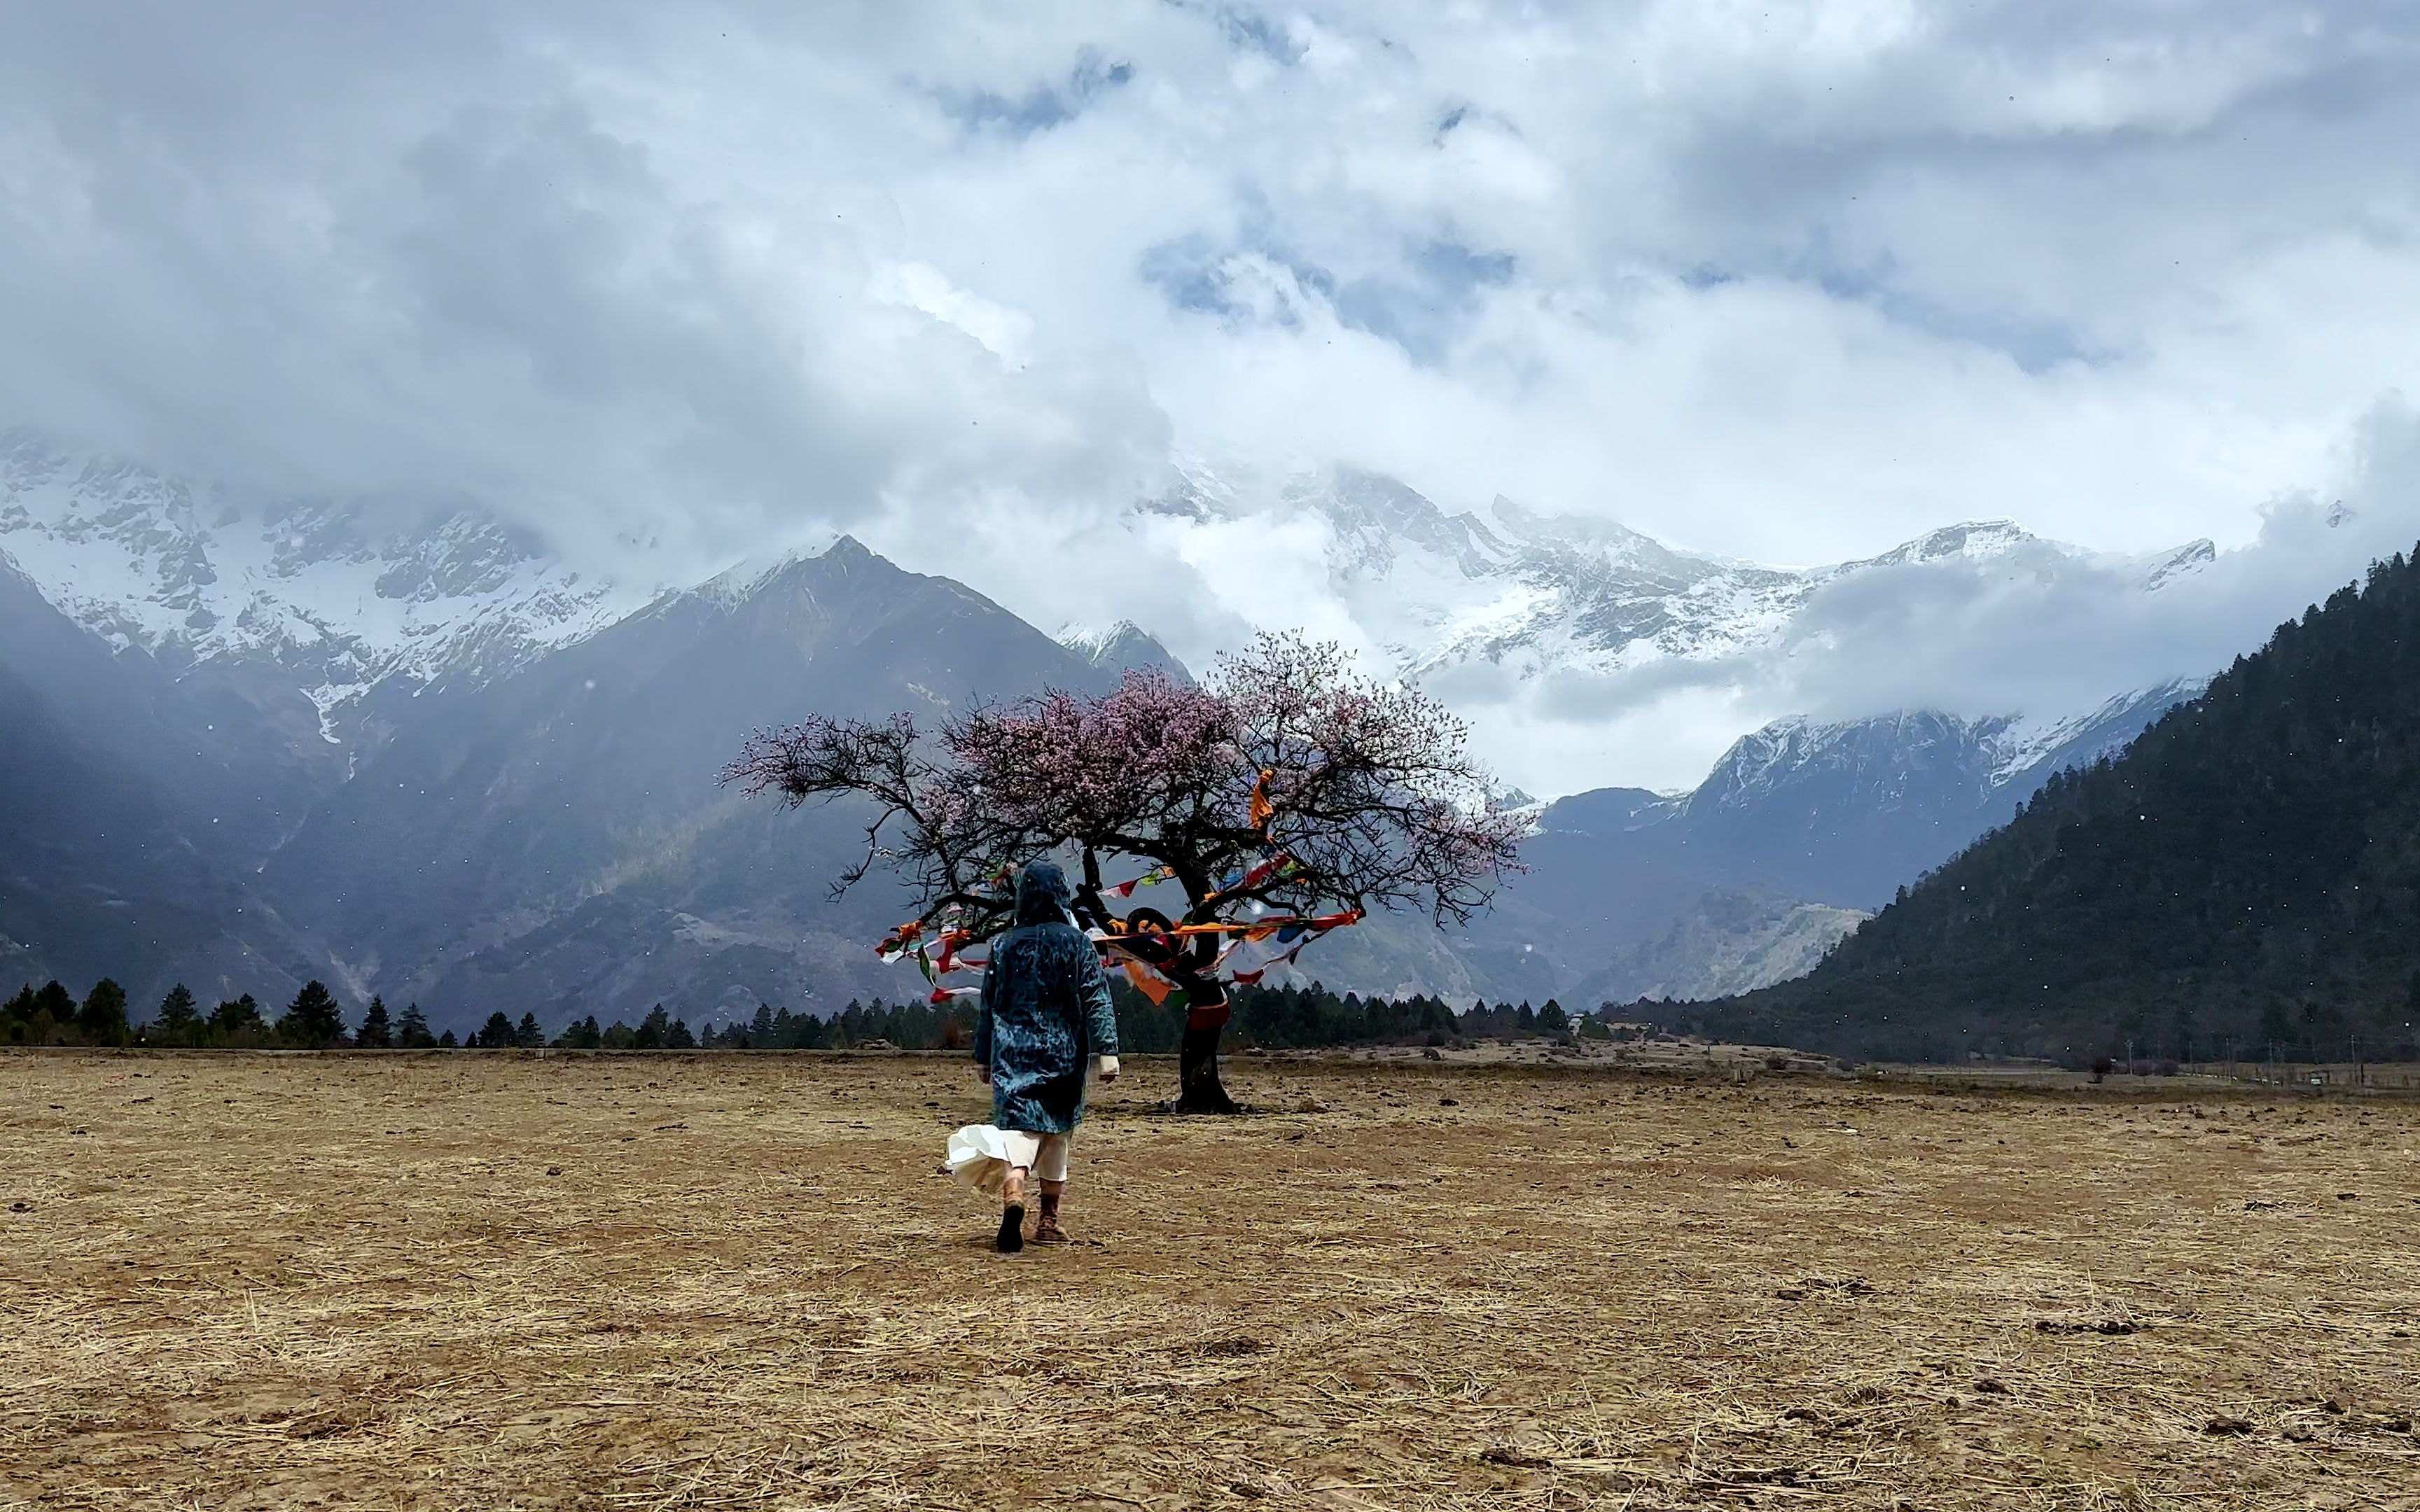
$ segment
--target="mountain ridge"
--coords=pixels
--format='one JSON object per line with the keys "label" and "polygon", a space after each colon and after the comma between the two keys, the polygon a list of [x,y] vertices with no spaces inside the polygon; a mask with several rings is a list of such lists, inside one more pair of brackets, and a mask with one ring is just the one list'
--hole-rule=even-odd
{"label": "mountain ridge", "polygon": [[1970,1052],[2079,1058],[2143,1051],[2183,1060],[2219,1053],[2294,1059],[2357,1058],[2364,1044],[2386,1057],[2416,1054],[2412,1015],[2420,1009],[2420,934],[2411,927],[2420,890],[2420,555],[2397,554],[2277,631],[2109,761],[2068,768],[2041,787],[2021,812],[1913,885],[1801,981],[1703,1006],[1692,1020],[1722,1035],[1771,1035],[1865,1057],[1950,1058]]}
{"label": "mountain ridge", "polygon": [[[803,1007],[835,992],[900,991],[858,948],[890,923],[877,882],[835,909],[818,892],[857,845],[839,811],[786,816],[712,791],[712,775],[750,726],[821,713],[931,713],[1047,686],[1099,688],[1137,666],[1184,667],[1131,622],[1045,635],[963,582],[904,571],[851,535],[747,560],[696,583],[636,596],[610,588],[536,635],[510,619],[522,588],[556,569],[509,541],[488,554],[472,516],[442,516],[435,533],[472,548],[453,575],[413,576],[445,552],[363,526],[359,503],[274,513],[138,471],[29,455],[21,436],[0,468],[0,541],[102,545],[148,565],[132,609],[95,587],[18,580],[43,613],[22,646],[91,642],[56,655],[127,693],[86,721],[109,742],[140,748],[182,811],[242,820],[209,827],[218,864],[257,878],[280,903],[282,965],[325,974],[353,996],[427,995],[440,1022],[586,1001],[644,1012],[649,993],[733,1000],[757,990]],[[1630,980],[1703,992],[1751,987],[2004,815],[1999,795],[2070,747],[2121,739],[2158,689],[2060,719],[1967,718],[1921,710],[1847,721],[1781,720],[1745,735],[1686,794],[1596,789],[1544,805],[1509,789],[1501,802],[1536,810],[1546,875],[1516,880],[1481,925],[1455,938],[1382,918],[1325,946],[1312,971],[1368,989],[1536,998],[1580,990],[1622,961]],[[1808,575],[1676,551],[1615,522],[1538,515],[1499,498],[1485,519],[1447,514],[1401,483],[1362,474],[1338,501],[1297,500],[1384,537],[1383,566],[1451,564],[1489,582],[1555,563],[1628,564],[1588,622],[1611,636],[1657,635],[1655,592],[1697,593],[1699,610],[1743,583],[1803,584]],[[198,526],[264,530],[271,517],[318,528],[263,543],[271,564],[236,586],[256,597],[311,579],[314,538],[356,578],[375,567],[392,598],[439,606],[417,658],[360,665],[334,706],[318,678],[367,631],[320,604],[265,609],[252,639],[101,633],[136,614],[178,608],[167,570]],[[1897,548],[1909,560],[2036,550],[2032,537],[2004,522],[1966,522]],[[330,643],[293,656],[292,625],[315,613]],[[86,610],[81,630],[46,594]]]}
{"label": "mountain ridge", "polygon": [[[1399,675],[1422,678],[1487,667],[1525,685],[1551,678],[1620,680],[1658,665],[1719,664],[1784,647],[1821,596],[1875,574],[1997,562],[2036,576],[2081,566],[2107,572],[2145,595],[2163,592],[2215,562],[2215,547],[2206,539],[2147,554],[2104,553],[2045,539],[2009,520],[1965,520],[1936,528],[1873,555],[1811,567],[1772,566],[1670,546],[1611,518],[1536,512],[1498,494],[1483,509],[1451,512],[1397,480],[1344,466],[1295,471],[1268,483],[1249,474],[1231,478],[1202,459],[1187,458],[1170,490],[1135,502],[1128,520],[1139,530],[1158,518],[1188,525],[1284,518],[1316,521],[1324,533],[1324,565],[1330,588]],[[2025,711],[2049,719],[2073,717],[2079,710]]]}

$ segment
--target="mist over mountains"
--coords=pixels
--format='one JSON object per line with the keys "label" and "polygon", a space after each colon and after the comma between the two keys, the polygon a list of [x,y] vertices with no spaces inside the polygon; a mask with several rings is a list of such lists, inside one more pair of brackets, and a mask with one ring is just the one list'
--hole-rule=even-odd
{"label": "mist over mountains", "polygon": [[[863,842],[845,808],[789,814],[715,787],[713,775],[751,728],[805,715],[932,711],[1051,687],[1104,688],[1139,665],[1185,666],[1144,627],[1063,624],[1050,636],[957,581],[905,571],[853,539],[750,562],[696,585],[642,589],[573,567],[471,503],[268,499],[68,452],[20,431],[0,440],[0,691],[12,714],[1,965],[30,978],[119,976],[142,1005],[180,979],[201,993],[280,998],[315,975],[352,1000],[420,1001],[439,1027],[508,1013],[634,1019],[660,1000],[709,1020],[747,1014],[762,1000],[813,1012],[917,989],[868,949],[901,907],[876,880],[834,902],[827,886]],[[1576,1002],[1735,993],[1797,975],[1899,887],[2011,815],[2054,772],[2118,748],[2198,685],[2175,676],[2076,708],[1786,718],[1741,736],[1690,792],[1597,786],[1536,807],[1530,867],[1465,934],[1390,916],[1325,942],[1305,971],[1339,988]],[[1811,570],[1767,568],[1675,550],[1609,522],[1536,515],[1499,498],[1483,515],[1451,514],[1391,480],[1339,469],[1289,485],[1288,519],[1317,524],[1314,569],[1379,657],[1468,709],[1483,739],[1499,713],[1483,686],[1732,675],[1750,657],[1805,653],[1842,594],[1881,594],[1944,571],[2027,579],[2082,571],[2153,605],[2214,564],[2207,542],[2146,558],[2102,559],[1996,522],[1944,528],[1877,558]],[[1128,516],[1133,532],[1265,530],[1272,523],[1199,469]]]}

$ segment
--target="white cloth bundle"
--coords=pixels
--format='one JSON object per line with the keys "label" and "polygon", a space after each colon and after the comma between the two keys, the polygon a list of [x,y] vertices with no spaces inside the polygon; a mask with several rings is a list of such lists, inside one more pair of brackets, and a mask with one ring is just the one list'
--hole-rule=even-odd
{"label": "white cloth bundle", "polygon": [[946,1160],[950,1175],[989,1197],[998,1197],[1011,1169],[1025,1167],[1042,1180],[1056,1181],[1066,1180],[1068,1135],[1003,1130],[988,1124],[961,1126],[948,1139]]}

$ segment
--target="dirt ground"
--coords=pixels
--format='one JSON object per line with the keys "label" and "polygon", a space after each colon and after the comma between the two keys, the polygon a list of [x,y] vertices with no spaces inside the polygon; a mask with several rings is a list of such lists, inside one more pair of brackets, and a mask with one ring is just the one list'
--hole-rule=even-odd
{"label": "dirt ground", "polygon": [[447,1055],[0,1057],[0,1506],[961,1507],[2420,1507],[2420,1107],[2411,1103],[1895,1091],[1818,1078],[1679,1085],[1596,1068],[1235,1060],[1230,1082],[1269,1114],[1218,1121],[1155,1117],[1171,1068],[1137,1061],[1078,1135],[1069,1225],[1090,1243],[999,1257],[979,1202],[937,1171],[946,1131],[988,1112],[963,1063],[933,1057]]}

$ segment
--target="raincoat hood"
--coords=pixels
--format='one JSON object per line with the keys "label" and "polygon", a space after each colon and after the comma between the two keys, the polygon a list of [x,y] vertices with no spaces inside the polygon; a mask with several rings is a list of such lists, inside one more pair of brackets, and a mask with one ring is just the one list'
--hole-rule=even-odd
{"label": "raincoat hood", "polygon": [[1071,921],[1072,890],[1062,868],[1049,858],[1038,858],[1025,865],[1017,882],[1016,923],[1020,926],[1047,923],[1065,923]]}
{"label": "raincoat hood", "polygon": [[985,1068],[993,1092],[993,1129],[1036,1133],[1066,1133],[1083,1118],[1087,1057],[1117,1054],[1118,1033],[1111,993],[1095,945],[1068,918],[1071,887],[1060,864],[1039,857],[1025,866],[1016,882],[1016,927],[996,940],[987,959],[975,1027],[973,1059]]}

